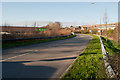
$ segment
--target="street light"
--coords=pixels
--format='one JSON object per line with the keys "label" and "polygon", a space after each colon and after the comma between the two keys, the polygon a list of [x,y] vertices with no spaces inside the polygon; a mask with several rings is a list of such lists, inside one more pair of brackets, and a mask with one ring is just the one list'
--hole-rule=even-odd
{"label": "street light", "polygon": [[[91,30],[90,31],[92,35],[93,27],[93,26],[91,26]],[[91,3],[93,5],[96,3],[93,3],[95,2]]]}
{"label": "street light", "polygon": [[103,20],[106,25],[106,43],[107,41],[108,36],[107,31],[107,24],[108,20],[107,13],[107,9],[105,9],[105,13],[103,19]]}
{"label": "street light", "polygon": [[[99,25],[100,29],[100,36],[101,34],[101,13],[100,16],[100,27]],[[97,4],[93,2],[94,3],[90,3],[93,5],[94,4]]]}
{"label": "street light", "polygon": [[96,4],[94,2],[90,4]]}
{"label": "street light", "polygon": [[[101,9],[100,12],[100,27],[99,25],[100,31],[100,35],[102,35],[102,30],[101,19]],[[93,2],[93,3],[90,4],[97,4]]]}

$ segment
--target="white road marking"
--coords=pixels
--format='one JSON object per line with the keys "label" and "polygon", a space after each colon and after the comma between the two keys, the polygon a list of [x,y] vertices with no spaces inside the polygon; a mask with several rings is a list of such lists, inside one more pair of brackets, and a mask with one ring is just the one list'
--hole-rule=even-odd
{"label": "white road marking", "polygon": [[0,60],[0,62],[12,59],[18,57],[23,56],[27,54],[30,54],[28,53],[24,53],[26,54],[22,54],[17,56],[12,57],[2,60]]}

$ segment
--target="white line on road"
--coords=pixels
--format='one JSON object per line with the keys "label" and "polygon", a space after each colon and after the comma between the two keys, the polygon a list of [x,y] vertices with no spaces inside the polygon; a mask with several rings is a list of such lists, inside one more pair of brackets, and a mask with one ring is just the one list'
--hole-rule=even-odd
{"label": "white line on road", "polygon": [[0,60],[0,62],[12,59],[18,57],[23,56],[27,54],[30,54],[28,53],[24,53],[26,54],[22,54],[17,56],[12,57],[2,60]]}

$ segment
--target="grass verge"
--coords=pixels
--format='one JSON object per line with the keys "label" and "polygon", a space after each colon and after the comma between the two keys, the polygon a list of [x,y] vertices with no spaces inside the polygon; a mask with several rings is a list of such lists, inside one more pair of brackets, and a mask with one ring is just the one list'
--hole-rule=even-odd
{"label": "grass verge", "polygon": [[105,37],[101,37],[102,40],[104,45],[107,52],[109,52],[108,56],[111,56],[115,54],[120,53],[120,49],[118,48],[118,44],[112,40],[107,39],[107,44],[106,42],[106,38]]}
{"label": "grass verge", "polygon": [[2,43],[2,47],[3,49],[6,48],[16,47],[21,46],[29,45],[34,44],[47,42],[51,41],[60,40],[71,38],[77,36],[75,35],[71,35],[67,37],[56,38],[52,39],[39,39],[29,40],[25,40],[11,41],[6,41]]}
{"label": "grass verge", "polygon": [[120,65],[119,67],[120,63],[120,48],[118,48],[118,44],[112,40],[110,40],[108,39],[106,44],[106,38],[105,37],[101,37],[104,45],[106,49],[106,50],[108,53],[109,62],[113,69],[116,75],[115,77],[118,78],[120,78]]}
{"label": "grass verge", "polygon": [[77,80],[75,79],[81,80],[79,79],[92,78],[107,78],[107,76],[105,72],[105,69],[103,59],[101,47],[100,41],[98,36],[92,35],[90,36],[93,36],[93,39],[89,42],[87,47],[83,52],[81,55],[79,55],[75,61],[66,73],[62,76],[62,80],[70,79],[74,80],[73,79]]}

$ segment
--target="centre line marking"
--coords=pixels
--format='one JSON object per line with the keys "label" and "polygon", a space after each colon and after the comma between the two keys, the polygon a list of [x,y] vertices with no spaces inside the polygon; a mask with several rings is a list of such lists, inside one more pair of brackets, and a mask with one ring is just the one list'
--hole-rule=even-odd
{"label": "centre line marking", "polygon": [[27,54],[30,54],[28,53],[24,53],[26,54],[22,54],[17,56],[12,57],[2,60],[0,60],[0,62],[12,59],[18,57],[23,56]]}

